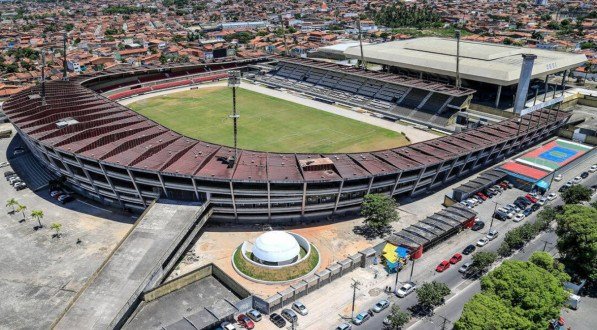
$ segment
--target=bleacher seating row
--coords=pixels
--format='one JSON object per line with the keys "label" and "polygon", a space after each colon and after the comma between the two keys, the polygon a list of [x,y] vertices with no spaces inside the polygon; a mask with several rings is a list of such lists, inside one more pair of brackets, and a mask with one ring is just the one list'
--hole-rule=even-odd
{"label": "bleacher seating row", "polygon": [[279,62],[277,68],[264,75],[256,76],[256,80],[269,84],[302,92],[313,96],[331,101],[344,103],[394,115],[398,117],[424,123],[429,123],[440,126],[445,126],[450,118],[466,100],[468,96],[456,97],[436,92],[377,80],[328,70],[299,65],[293,63]]}
{"label": "bleacher seating row", "polygon": [[183,86],[201,83],[223,79],[228,77],[228,73],[219,73],[205,76],[201,76],[193,79],[188,79],[180,80],[158,84],[151,86],[143,87],[129,90],[113,94],[107,97],[112,100],[116,100],[142,94],[144,93],[161,90]]}

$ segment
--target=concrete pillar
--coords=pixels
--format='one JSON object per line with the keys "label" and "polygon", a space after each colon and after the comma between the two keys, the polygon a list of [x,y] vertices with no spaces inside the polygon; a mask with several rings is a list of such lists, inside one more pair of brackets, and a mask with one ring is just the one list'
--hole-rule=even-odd
{"label": "concrete pillar", "polygon": [[537,56],[533,54],[522,54],[523,58],[523,63],[522,63],[520,76],[517,88],[516,96],[514,104],[514,113],[519,114],[524,109],[532,72],[534,61]]}
{"label": "concrete pillar", "polygon": [[543,102],[547,101],[546,100],[546,98],[548,93],[549,83],[548,85],[549,74],[547,75],[546,76],[544,84],[545,88]]}
{"label": "concrete pillar", "polygon": [[501,98],[502,86],[503,85],[498,85],[497,95],[496,97],[495,104],[495,108],[498,108],[500,99]]}

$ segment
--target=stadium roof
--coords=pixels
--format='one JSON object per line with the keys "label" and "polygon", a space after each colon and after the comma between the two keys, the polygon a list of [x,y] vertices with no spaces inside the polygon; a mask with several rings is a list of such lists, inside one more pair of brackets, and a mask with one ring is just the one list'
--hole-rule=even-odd
{"label": "stadium roof", "polygon": [[[585,55],[530,48],[517,47],[498,44],[491,44],[461,40],[460,47],[460,75],[462,79],[477,81],[506,86],[516,84],[519,78],[523,52],[537,55],[533,71],[533,77],[544,77],[548,74],[560,72],[566,69],[578,67],[588,60]],[[396,41],[364,46],[364,54],[366,61],[425,72],[455,77],[456,65],[456,40],[433,37],[420,38]],[[345,51],[345,55],[350,58],[360,58],[360,47],[350,47]]]}

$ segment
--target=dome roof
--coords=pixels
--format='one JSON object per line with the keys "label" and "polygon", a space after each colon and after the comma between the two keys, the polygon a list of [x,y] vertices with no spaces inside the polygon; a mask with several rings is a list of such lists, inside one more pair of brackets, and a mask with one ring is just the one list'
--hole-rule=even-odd
{"label": "dome roof", "polygon": [[287,261],[297,257],[300,253],[300,247],[296,239],[288,233],[283,231],[270,231],[260,235],[256,240],[252,252],[254,256],[261,260],[274,263]]}

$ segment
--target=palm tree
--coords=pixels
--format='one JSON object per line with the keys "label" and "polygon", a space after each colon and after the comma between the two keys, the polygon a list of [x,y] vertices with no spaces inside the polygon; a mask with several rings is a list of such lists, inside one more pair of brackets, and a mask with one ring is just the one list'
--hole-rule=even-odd
{"label": "palm tree", "polygon": [[15,206],[19,204],[15,198],[12,198],[8,200],[6,204],[6,207],[12,207],[12,213],[16,212],[15,211]]}
{"label": "palm tree", "polygon": [[42,223],[41,225],[41,220],[44,216],[44,215],[43,211],[39,210],[32,210],[31,215],[31,217],[37,220],[39,225],[38,225],[37,229],[42,228],[43,228]]}
{"label": "palm tree", "polygon": [[16,212],[21,212],[23,214],[23,218],[22,221],[24,221],[26,220],[26,216],[25,211],[27,210],[27,206],[20,204],[19,203],[16,209]]}
{"label": "palm tree", "polygon": [[52,236],[58,238],[60,237],[60,232],[62,225],[59,223],[52,223],[50,228],[56,231],[56,232],[57,233]]}

